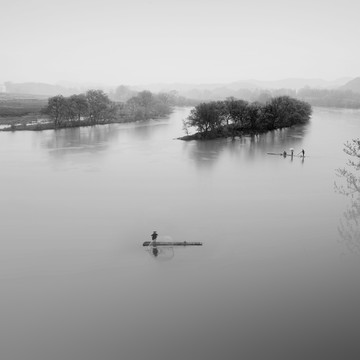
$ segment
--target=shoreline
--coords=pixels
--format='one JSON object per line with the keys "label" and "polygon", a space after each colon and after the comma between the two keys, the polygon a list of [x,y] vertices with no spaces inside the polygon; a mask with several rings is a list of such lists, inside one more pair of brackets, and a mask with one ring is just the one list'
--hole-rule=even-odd
{"label": "shoreline", "polygon": [[139,122],[139,120],[135,121],[129,120],[115,120],[94,123],[81,120],[82,121],[75,121],[66,123],[60,126],[55,126],[54,122],[50,121],[45,123],[38,122],[38,123],[11,124],[4,124],[0,125],[0,131],[4,132],[25,131],[38,131],[53,130],[57,130],[69,128],[73,128],[86,127],[98,125],[106,125],[120,123],[128,123]]}
{"label": "shoreline", "polygon": [[[153,117],[148,119],[138,120],[129,119],[125,118],[117,119],[107,120],[100,122],[91,122],[87,120],[78,120],[68,121],[64,122],[61,126],[55,126],[54,121],[44,117],[40,118],[39,114],[31,114],[23,117],[13,118],[12,124],[7,121],[3,121],[7,118],[0,117],[0,132],[30,131],[60,130],[61,129],[86,127],[100,125],[120,124],[133,123],[140,123],[145,121],[162,119],[167,117],[165,116]],[[39,116],[37,119],[36,115]],[[173,109],[171,112],[175,111]],[[31,119],[30,121],[29,116]]]}
{"label": "shoreline", "polygon": [[176,138],[177,140],[188,141],[198,140],[203,141],[232,138],[232,139],[239,138],[245,136],[254,136],[264,134],[272,131],[276,131],[284,129],[288,129],[292,127],[302,125],[300,124],[290,126],[286,127],[281,127],[270,130],[258,131],[249,130],[249,131],[244,130],[240,130],[232,131],[226,128],[227,126],[217,129],[217,131],[212,133],[210,132],[206,133],[202,133],[198,132],[197,133]]}

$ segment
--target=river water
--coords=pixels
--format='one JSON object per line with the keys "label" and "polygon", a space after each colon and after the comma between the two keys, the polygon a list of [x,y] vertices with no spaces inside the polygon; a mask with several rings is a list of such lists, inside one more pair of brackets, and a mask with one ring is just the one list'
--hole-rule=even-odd
{"label": "river water", "polygon": [[[224,139],[205,142],[173,140],[183,135],[182,122],[191,109],[179,108],[169,118],[140,124],[119,124],[53,131],[0,133],[1,198],[0,213],[1,224],[0,279],[1,293],[0,358],[6,360],[109,360],[286,359],[359,359],[360,305],[360,257],[353,243],[358,241],[359,225],[349,212],[350,198],[336,191],[336,185],[345,184],[335,170],[345,166],[348,156],[342,151],[344,143],[360,134],[360,111],[315,108],[309,125],[274,132],[254,138],[246,137],[233,141]],[[159,234],[159,240],[202,241],[204,246],[162,249],[157,258],[141,246],[155,229]],[[267,155],[267,152],[279,153],[292,147],[296,154],[305,148],[306,159]],[[344,234],[344,227],[356,237],[351,241]]]}

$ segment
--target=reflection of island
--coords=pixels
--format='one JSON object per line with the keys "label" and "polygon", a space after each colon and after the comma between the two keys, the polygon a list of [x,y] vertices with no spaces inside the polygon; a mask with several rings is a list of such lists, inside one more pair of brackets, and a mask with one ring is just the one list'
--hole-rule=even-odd
{"label": "reflection of island", "polygon": [[40,133],[43,146],[50,150],[50,153],[56,157],[61,157],[67,154],[76,152],[81,153],[96,153],[108,147],[111,140],[117,139],[118,133],[116,126],[112,125],[96,125],[98,126],[71,128],[68,128],[55,131],[49,131],[44,137],[44,133]]}
{"label": "reflection of island", "polygon": [[237,157],[246,161],[251,161],[258,156],[264,157],[268,151],[280,153],[284,150],[289,151],[290,148],[301,149],[304,136],[306,131],[307,125],[294,126],[294,127],[271,131],[267,133],[250,136],[243,136],[232,140],[231,138],[225,139],[216,139],[208,141],[188,141],[184,142],[183,147],[191,159],[200,167],[208,167],[215,164],[223,153],[228,153],[232,156]]}
{"label": "reflection of island", "polygon": [[360,172],[359,174],[360,166],[360,139],[357,139],[345,144],[344,152],[350,156],[345,168],[337,169],[337,174],[346,184],[335,184],[336,191],[348,197],[350,201],[350,203],[345,211],[338,227],[339,232],[347,248],[352,252],[360,255]]}
{"label": "reflection of island", "polygon": [[213,140],[211,141],[201,142],[197,141],[185,142],[183,144],[183,148],[191,160],[193,160],[199,168],[205,168],[209,167],[215,163],[219,158],[221,153],[225,150],[229,150],[232,146],[231,142],[224,140]]}
{"label": "reflection of island", "polygon": [[95,153],[108,148],[112,141],[116,141],[121,133],[122,138],[143,141],[155,136],[157,131],[163,131],[163,127],[168,126],[168,118],[158,120],[150,120],[139,123],[112,124],[104,125],[97,125],[86,127],[81,127],[60,129],[56,131],[50,131],[47,133],[41,133],[38,135],[41,140],[43,146],[50,150],[56,156],[66,155],[69,152],[73,153],[76,152],[80,153],[87,152]]}
{"label": "reflection of island", "polygon": [[156,120],[152,119],[129,125],[125,130],[131,135],[133,139],[137,139],[141,141],[150,139],[156,136],[158,131],[161,135],[165,128],[169,126],[169,118],[164,118]]}

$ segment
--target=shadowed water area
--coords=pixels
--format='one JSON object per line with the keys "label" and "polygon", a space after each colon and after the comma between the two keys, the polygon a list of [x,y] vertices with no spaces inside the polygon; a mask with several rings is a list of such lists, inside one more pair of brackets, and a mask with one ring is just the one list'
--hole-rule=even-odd
{"label": "shadowed water area", "polygon": [[[320,109],[315,108],[310,124],[252,137],[244,137],[233,141],[225,139],[203,142],[173,140],[183,135],[182,122],[191,109],[177,109],[169,118],[140,124],[121,124],[38,132],[0,133],[1,198],[0,279],[1,293],[0,358],[6,360],[149,360],[242,359],[246,360],[299,359],[357,359],[360,352],[358,337],[360,329],[360,257],[353,244],[358,242],[359,223],[349,215],[350,198],[337,192],[335,184],[344,184],[335,169],[345,166],[348,156],[342,151],[344,142],[360,136],[360,111]],[[156,258],[141,246],[155,229],[159,234],[159,240],[200,241],[204,246],[162,249]],[[306,158],[273,155],[294,147],[296,154],[305,149]],[[344,229],[355,235],[351,245]]]}

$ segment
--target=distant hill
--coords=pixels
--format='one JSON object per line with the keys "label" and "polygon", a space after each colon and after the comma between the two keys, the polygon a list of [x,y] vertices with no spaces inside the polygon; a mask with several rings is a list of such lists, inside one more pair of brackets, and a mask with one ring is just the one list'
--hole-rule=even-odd
{"label": "distant hill", "polygon": [[[306,87],[320,89],[340,89],[347,86],[356,86],[351,82],[360,82],[360,78],[355,79],[350,82],[351,78],[341,78],[331,81],[320,79],[313,79],[290,78],[274,81],[263,81],[251,79],[226,83],[161,83],[145,84],[128,87],[133,91],[137,91],[148,90],[154,92],[166,92],[175,91],[181,96],[199,101],[220,100],[230,97],[242,98],[251,101],[255,101],[261,93],[276,92],[280,92],[276,96],[285,94],[291,96],[298,90]],[[2,91],[14,94],[22,94],[46,96],[48,97],[58,95],[68,96],[85,92],[92,88],[101,89],[111,94],[115,91],[114,87],[98,84],[82,84],[65,82],[54,84],[35,82],[27,82],[21,83],[5,82]],[[360,93],[360,84],[358,83],[357,88]]]}
{"label": "distant hill", "polygon": [[188,98],[204,101],[213,100],[221,100],[226,98],[232,96],[249,100],[254,100],[252,95],[267,91],[265,90],[287,89],[291,91],[295,91],[305,87],[324,89],[335,89],[347,83],[351,78],[342,78],[331,81],[320,79],[311,79],[290,78],[282,80],[270,81],[248,80],[226,83],[197,84],[183,83],[174,83],[168,84],[164,83],[150,84],[135,87],[140,91],[145,89],[156,92],[162,91],[166,92],[174,90],[178,92],[179,94]]}
{"label": "distant hill", "polygon": [[304,87],[321,88],[336,88],[347,83],[352,78],[346,77],[348,78],[341,78],[331,81],[320,79],[312,79],[292,78],[270,81],[264,81],[251,79],[242,81],[237,81],[229,83],[210,83],[206,84],[202,83],[198,84],[190,83],[164,83],[150,84],[138,86],[139,89],[146,89],[157,92],[160,91],[166,91],[175,90],[180,92],[196,90],[199,91],[212,91],[220,89],[226,89],[234,91],[246,89],[250,90],[259,89],[299,89]]}
{"label": "distant hill", "polygon": [[348,82],[344,85],[339,88],[339,90],[350,90],[357,93],[360,93],[360,77],[358,77]]}
{"label": "distant hill", "polygon": [[307,79],[299,78],[290,78],[274,81],[261,81],[253,80],[253,83],[257,84],[259,87],[267,89],[284,89],[282,88],[291,89],[298,89],[306,87],[325,89],[329,89],[336,88],[343,85],[347,83],[351,78],[341,78],[334,80],[330,81],[322,79],[312,78]]}

